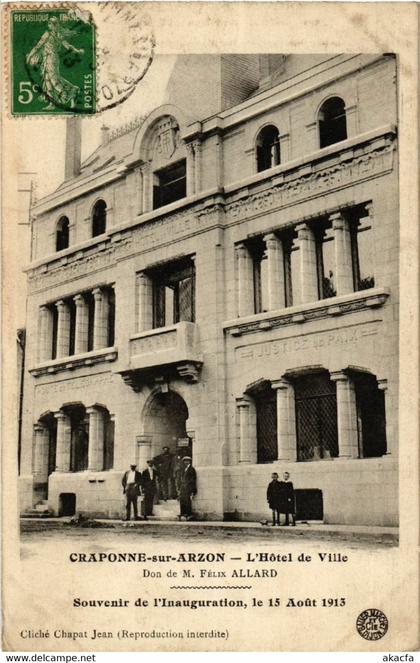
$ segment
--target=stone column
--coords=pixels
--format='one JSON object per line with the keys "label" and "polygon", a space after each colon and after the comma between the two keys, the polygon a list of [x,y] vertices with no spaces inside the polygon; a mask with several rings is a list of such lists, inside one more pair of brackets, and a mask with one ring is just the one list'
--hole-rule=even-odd
{"label": "stone column", "polygon": [[145,436],[137,436],[137,455],[136,459],[138,470],[141,471],[147,467],[147,461],[151,459],[152,453],[151,454],[152,443],[151,439]]}
{"label": "stone column", "polygon": [[70,417],[62,411],[58,411],[54,415],[57,420],[57,439],[56,462],[56,471],[61,472],[70,472],[71,444],[71,426]]}
{"label": "stone column", "polygon": [[388,379],[377,379],[378,389],[382,391],[384,396],[385,421],[386,431],[386,456],[391,456],[395,455],[397,451],[395,447],[397,435],[396,426],[393,421],[397,421],[397,412],[392,418],[389,413],[390,403],[388,388]]}
{"label": "stone column", "polygon": [[151,178],[151,163],[146,163],[141,166],[142,178],[142,212],[145,213],[152,210],[153,204],[152,206],[153,195],[153,188]]}
{"label": "stone column", "polygon": [[268,273],[268,310],[276,310],[285,307],[284,263],[282,242],[274,233],[270,233],[264,236],[264,240],[266,245],[266,249]]}
{"label": "stone column", "polygon": [[75,303],[76,309],[75,334],[75,354],[81,354],[88,351],[88,306],[86,301],[82,295],[78,294],[73,298]]}
{"label": "stone column", "polygon": [[94,298],[94,319],[93,342],[93,349],[95,350],[108,347],[108,293],[100,288],[96,288],[92,291]]}
{"label": "stone column", "polygon": [[49,429],[39,423],[34,426],[34,456],[33,473],[36,481],[41,482],[46,482],[48,479],[48,464],[49,442]]}
{"label": "stone column", "polygon": [[359,457],[358,438],[356,400],[354,384],[351,380],[345,373],[338,371],[330,374],[331,380],[336,382],[337,417],[338,439],[338,454],[340,458],[355,458]]}
{"label": "stone column", "polygon": [[140,332],[152,329],[153,325],[153,285],[149,276],[144,273],[139,273],[137,276],[137,296],[138,308],[137,313],[138,317],[137,322],[137,331]]}
{"label": "stone column", "polygon": [[357,104],[353,104],[345,107],[346,118],[347,137],[352,138],[359,134],[358,121]]}
{"label": "stone column", "polygon": [[307,224],[303,223],[297,226],[296,229],[298,236],[297,240],[299,248],[300,268],[300,280],[301,290],[300,303],[304,304],[313,302],[319,300],[318,285],[318,280],[316,254],[316,246],[314,234],[310,227]]}
{"label": "stone column", "polygon": [[195,158],[194,147],[192,143],[188,143],[186,146],[187,157],[186,162],[186,178],[187,188],[186,192],[187,196],[192,196],[195,192]]}
{"label": "stone column", "polygon": [[58,313],[57,330],[57,349],[56,356],[57,358],[64,357],[69,355],[70,333],[70,311],[68,305],[63,300],[59,300],[56,304]]}
{"label": "stone column", "polygon": [[88,471],[99,471],[103,470],[104,462],[104,413],[102,410],[91,407],[86,408],[86,412],[89,418],[89,435],[88,458]]}
{"label": "stone column", "polygon": [[246,246],[242,243],[235,246],[237,259],[238,291],[238,317],[242,317],[254,314],[254,302],[253,267],[252,259]]}
{"label": "stone column", "polygon": [[52,311],[46,306],[41,306],[39,313],[39,326],[38,349],[38,359],[40,363],[50,360],[52,357],[52,348],[53,322]]}
{"label": "stone column", "polygon": [[256,428],[255,414],[251,410],[252,404],[249,398],[244,397],[237,400],[237,406],[239,410],[239,432],[240,434],[239,463],[255,463],[257,460],[257,451]]}
{"label": "stone column", "polygon": [[136,206],[136,214],[139,215],[143,213],[143,172],[140,166],[135,171],[136,200],[135,204]]}
{"label": "stone column", "polygon": [[330,215],[334,237],[335,267],[335,281],[337,296],[348,294],[354,291],[353,273],[350,230],[348,221],[339,211]]}
{"label": "stone column", "polygon": [[271,383],[272,388],[276,390],[277,416],[277,436],[278,454],[277,459],[280,461],[296,461],[297,457],[296,427],[295,416],[294,387],[285,380],[279,380]]}
{"label": "stone column", "polygon": [[195,193],[199,193],[201,190],[201,141],[196,139],[193,143],[194,153],[194,161],[195,169],[194,167],[195,182],[194,187]]}
{"label": "stone column", "polygon": [[279,139],[280,143],[280,163],[282,164],[287,162],[291,159],[290,152],[290,133],[285,133],[280,135]]}

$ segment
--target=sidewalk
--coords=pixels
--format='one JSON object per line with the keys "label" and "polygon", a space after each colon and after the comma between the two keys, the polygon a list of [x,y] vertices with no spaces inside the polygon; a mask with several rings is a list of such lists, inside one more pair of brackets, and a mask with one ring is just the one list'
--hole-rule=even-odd
{"label": "sidewalk", "polygon": [[186,528],[219,530],[228,536],[237,533],[247,533],[253,537],[263,533],[276,538],[288,537],[317,538],[333,538],[349,540],[365,541],[397,545],[398,541],[399,529],[394,527],[388,527],[357,525],[324,524],[316,522],[304,523],[297,523],[296,527],[287,526],[274,527],[258,522],[191,521],[159,520],[152,519],[126,522],[116,519],[91,519],[75,524],[70,517],[55,517],[39,518],[21,517],[21,528],[23,532],[50,529],[71,528],[100,528],[117,530],[122,532],[128,529],[151,529]]}

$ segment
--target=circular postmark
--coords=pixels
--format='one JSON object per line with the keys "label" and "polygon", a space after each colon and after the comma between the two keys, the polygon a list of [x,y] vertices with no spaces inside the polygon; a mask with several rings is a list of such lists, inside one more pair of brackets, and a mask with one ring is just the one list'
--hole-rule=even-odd
{"label": "circular postmark", "polygon": [[377,609],[372,608],[364,610],[362,613],[360,613],[356,621],[356,627],[360,636],[367,640],[375,641],[381,639],[386,633],[388,629],[388,620],[385,614]]}
{"label": "circular postmark", "polygon": [[146,12],[141,3],[106,2],[98,4],[93,10],[97,39],[97,97],[96,108],[97,112],[111,108],[119,104],[129,97],[147,71],[153,59],[153,54],[155,43],[150,16]]}

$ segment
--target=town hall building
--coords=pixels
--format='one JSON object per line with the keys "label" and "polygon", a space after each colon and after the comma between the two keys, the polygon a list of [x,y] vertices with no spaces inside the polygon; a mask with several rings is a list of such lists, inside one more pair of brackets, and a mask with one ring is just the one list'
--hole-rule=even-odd
{"label": "town hall building", "polygon": [[32,263],[27,267],[28,291],[19,486],[22,513],[42,502],[56,515],[122,516],[121,476],[132,461],[141,469],[166,446],[182,455],[189,451],[198,477],[194,510],[200,519],[258,520],[267,516],[266,488],[273,472],[290,472],[298,502],[298,518],[343,524],[398,525],[398,244],[399,240],[396,61],[392,54],[345,55],[179,55],[168,83],[165,103],[127,126],[111,131],[103,127],[101,145],[81,164],[80,119],[68,119],[64,183],[32,207]]}

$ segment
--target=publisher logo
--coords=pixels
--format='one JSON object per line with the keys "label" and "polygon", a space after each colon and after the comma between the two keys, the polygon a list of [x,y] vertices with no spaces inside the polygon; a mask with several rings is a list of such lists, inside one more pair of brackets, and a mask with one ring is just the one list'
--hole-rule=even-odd
{"label": "publisher logo", "polygon": [[356,623],[357,630],[361,637],[367,640],[373,640],[373,641],[381,639],[386,633],[388,629],[388,620],[385,614],[379,610],[370,608],[364,611],[358,616]]}

